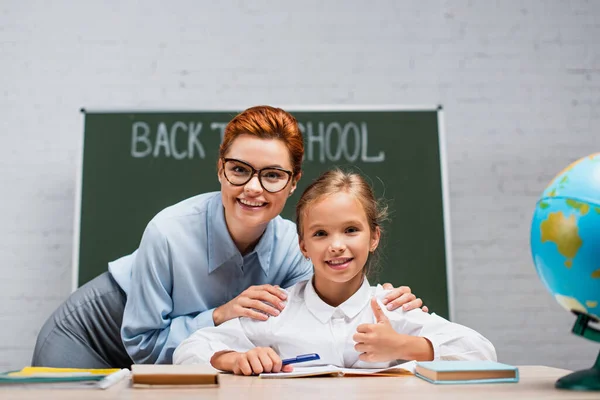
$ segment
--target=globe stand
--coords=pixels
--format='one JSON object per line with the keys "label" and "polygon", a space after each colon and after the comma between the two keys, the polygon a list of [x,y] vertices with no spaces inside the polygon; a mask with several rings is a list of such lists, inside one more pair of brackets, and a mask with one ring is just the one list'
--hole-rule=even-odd
{"label": "globe stand", "polygon": [[[592,368],[574,372],[559,379],[555,382],[555,387],[560,389],[586,391],[600,391],[600,351],[595,363]],[[589,326],[589,322],[594,319],[588,315],[577,313],[577,319],[573,327],[572,332],[578,335],[600,343],[600,331]]]}

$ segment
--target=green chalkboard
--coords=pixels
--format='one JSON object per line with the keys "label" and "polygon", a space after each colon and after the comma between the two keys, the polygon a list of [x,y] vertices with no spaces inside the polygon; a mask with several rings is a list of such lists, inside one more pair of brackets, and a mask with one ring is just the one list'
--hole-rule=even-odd
{"label": "green chalkboard", "polygon": [[[334,166],[355,168],[370,179],[378,196],[386,198],[391,211],[391,221],[385,228],[379,281],[408,286],[436,313],[449,318],[447,231],[444,222],[444,177],[443,148],[440,144],[440,109],[418,110],[399,110],[333,109],[289,110],[300,122],[306,146],[302,178],[295,193],[288,202],[282,216],[293,220],[295,203],[306,186],[322,172]],[[107,270],[107,263],[136,249],[146,224],[160,210],[190,196],[219,189],[216,173],[218,150],[224,126],[238,113],[234,110],[202,112],[84,112],[85,124],[80,194],[79,230],[76,234],[74,283],[79,286]]]}

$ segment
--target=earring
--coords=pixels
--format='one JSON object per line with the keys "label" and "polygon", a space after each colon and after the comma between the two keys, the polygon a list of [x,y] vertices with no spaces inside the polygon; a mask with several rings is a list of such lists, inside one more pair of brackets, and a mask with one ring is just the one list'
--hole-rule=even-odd
{"label": "earring", "polygon": [[305,257],[307,261],[310,261],[310,257],[306,256]]}

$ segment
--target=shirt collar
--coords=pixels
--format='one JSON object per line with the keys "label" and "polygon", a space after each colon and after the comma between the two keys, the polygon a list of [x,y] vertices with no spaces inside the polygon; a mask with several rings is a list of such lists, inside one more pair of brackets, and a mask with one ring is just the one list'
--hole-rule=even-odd
{"label": "shirt collar", "polygon": [[[227,228],[221,194],[220,193],[212,199],[208,207],[207,217],[208,245],[208,272],[211,273],[224,264],[233,259],[237,266],[241,266],[243,262],[242,257],[231,237]],[[255,248],[249,255],[256,252],[258,257],[259,263],[266,276],[268,275],[275,232],[273,219],[268,224],[266,229]]]}
{"label": "shirt collar", "polygon": [[327,304],[319,297],[314,288],[312,279],[308,281],[304,292],[305,303],[308,309],[320,322],[325,323],[329,321],[333,316],[336,310],[340,310],[347,318],[352,319],[357,315],[369,304],[371,296],[371,289],[368,281],[365,276],[359,290],[343,303],[337,307],[333,307]]}

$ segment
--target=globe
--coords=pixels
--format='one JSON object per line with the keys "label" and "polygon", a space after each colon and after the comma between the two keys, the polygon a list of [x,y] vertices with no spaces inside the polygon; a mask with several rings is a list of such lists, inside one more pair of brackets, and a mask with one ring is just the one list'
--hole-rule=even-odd
{"label": "globe", "polygon": [[531,226],[531,250],[536,270],[543,284],[561,306],[567,310],[587,315],[596,321],[600,321],[600,153],[596,153],[575,161],[556,176],[545,189],[536,205]]}

